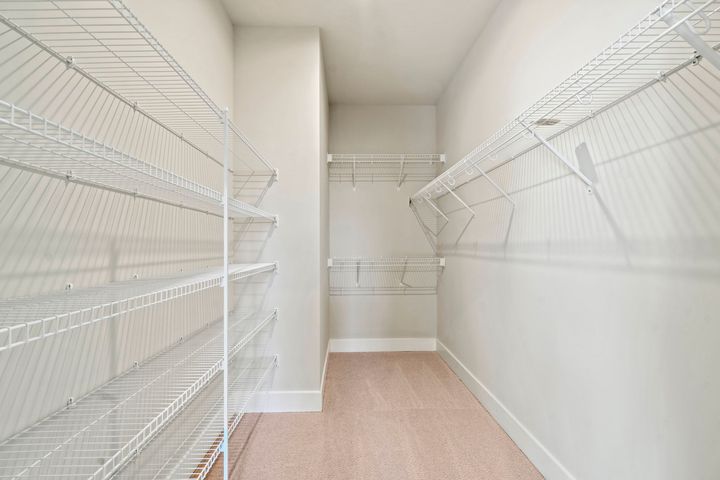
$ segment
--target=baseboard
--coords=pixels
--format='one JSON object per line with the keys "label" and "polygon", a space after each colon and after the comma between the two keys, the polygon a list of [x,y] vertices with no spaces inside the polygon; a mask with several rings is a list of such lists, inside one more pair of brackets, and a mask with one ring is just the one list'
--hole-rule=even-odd
{"label": "baseboard", "polygon": [[437,351],[449,366],[489,412],[499,424],[531,461],[545,478],[549,480],[577,480],[558,460],[512,413],[441,341],[437,340]]}
{"label": "baseboard", "polygon": [[274,390],[263,392],[259,392],[254,395],[246,409],[247,412],[278,413],[303,412],[322,412],[325,380],[327,372],[327,368],[330,349],[330,341],[328,341],[324,361],[321,379],[320,390],[298,390],[284,391]]}
{"label": "baseboard", "polygon": [[301,412],[320,412],[322,409],[322,394],[320,390],[299,390],[283,391],[273,390],[275,391],[259,392],[254,396],[252,403],[252,408],[248,407],[248,411],[268,413]]}
{"label": "baseboard", "polygon": [[436,338],[428,338],[420,337],[418,338],[340,338],[330,339],[330,352],[388,352],[411,351],[436,351]]}

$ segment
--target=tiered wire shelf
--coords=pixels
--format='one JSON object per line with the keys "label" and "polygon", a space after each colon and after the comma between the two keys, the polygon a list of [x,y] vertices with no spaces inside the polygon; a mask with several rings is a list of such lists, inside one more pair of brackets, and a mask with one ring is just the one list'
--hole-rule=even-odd
{"label": "tiered wire shelf", "polygon": [[653,85],[664,82],[673,75],[693,65],[701,64],[718,74],[720,67],[720,0],[670,0],[662,4],[599,55],[549,93],[440,175],[411,196],[411,205],[430,240],[437,236],[448,222],[451,211],[466,211],[472,219],[476,212],[461,196],[458,189],[478,179],[484,178],[498,194],[497,198],[506,201],[514,208],[514,201],[505,188],[489,175],[492,171],[538,148],[545,148],[564,165],[569,174],[574,174],[591,193],[593,184],[593,166],[579,158],[574,159],[553,144],[552,140]]}
{"label": "tiered wire shelf", "polygon": [[[69,289],[63,292],[40,296],[0,300],[0,351],[11,349],[56,335],[84,327],[128,313],[216,287],[222,285],[223,271],[218,267],[200,273],[177,275],[153,279],[136,279],[113,283],[105,286],[82,289]],[[229,269],[230,280],[233,281],[267,272],[275,271],[277,267],[273,262],[260,264],[243,264],[231,265]]]}
{"label": "tiered wire shelf", "polygon": [[399,188],[405,182],[429,181],[436,177],[445,160],[445,156],[441,154],[328,154],[328,177],[331,182],[349,182],[355,187],[358,182],[387,182],[394,183]]}
{"label": "tiered wire shelf", "polygon": [[[0,0],[0,164],[70,182],[223,217],[223,266],[201,272],[150,279],[138,279],[53,294],[0,301],[0,362],[10,357],[8,351],[105,320],[216,287],[223,287],[223,319],[187,340],[140,363],[138,367],[115,378],[61,410],[0,443],[0,478],[108,478],[117,474],[137,478],[201,478],[197,473],[209,471],[253,393],[269,379],[277,360],[262,350],[278,313],[248,315],[230,313],[230,282],[277,269],[277,264],[231,265],[229,247],[232,221],[277,223],[277,216],[258,207],[266,190],[278,179],[278,173],[230,120],[228,110],[217,105],[120,0]],[[123,471],[134,457],[132,475]],[[193,432],[185,432],[184,426],[195,422]],[[164,445],[151,441],[161,435]],[[172,432],[184,432],[182,437],[172,437]],[[225,456],[224,475],[229,473]]]}
{"label": "tiered wire shelf", "polygon": [[[128,479],[189,478],[201,480],[207,477],[216,461],[222,453],[221,449],[223,426],[223,407],[222,384],[217,378],[185,410],[182,416],[157,435],[157,439],[140,452],[136,458],[113,478],[120,479]],[[252,355],[247,358],[238,358],[230,364],[231,383],[229,387],[230,423],[228,429],[231,436],[248,410],[258,403],[254,401],[257,393],[271,380],[273,371],[277,364],[277,356]]]}
{"label": "tiered wire shelf", "polygon": [[[223,196],[220,192],[143,161],[66,127],[4,101],[0,101],[0,162],[16,167],[68,180],[72,180],[107,189],[221,216]],[[233,217],[250,217],[275,222],[277,217],[252,205],[233,198],[230,202],[230,212]]]}
{"label": "tiered wire shelf", "polygon": [[[141,450],[212,383],[214,387],[223,364],[223,321],[218,321],[181,343],[159,354],[90,393],[62,410],[0,444],[0,476],[8,478],[74,478],[105,479],[110,478]],[[229,358],[232,359],[260,333],[270,328],[277,317],[277,311],[252,314],[234,314],[229,328]],[[223,435],[221,429],[215,435]]]}
{"label": "tiered wire shelf", "polygon": [[437,281],[444,268],[445,258],[433,257],[361,258],[356,256],[347,258],[333,258],[328,260],[330,294],[335,296],[352,295],[432,295],[437,293]]}

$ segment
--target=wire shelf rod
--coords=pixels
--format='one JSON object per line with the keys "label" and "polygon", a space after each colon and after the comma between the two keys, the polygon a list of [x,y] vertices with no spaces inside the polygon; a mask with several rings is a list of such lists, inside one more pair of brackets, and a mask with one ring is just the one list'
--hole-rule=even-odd
{"label": "wire shelf rod", "polygon": [[[456,188],[480,177],[474,166],[486,164],[483,170],[487,172],[542,144],[533,134],[541,127],[546,133],[542,136],[549,140],[591,118],[601,111],[663,79],[671,72],[698,61],[695,48],[684,39],[675,28],[684,24],[703,33],[697,35],[716,52],[720,43],[720,30],[717,26],[720,1],[714,0],[693,3],[689,0],[672,0],[663,3],[618,40],[574,74],[435,179],[414,194],[412,198],[420,203],[429,198],[437,198],[447,194],[439,185],[440,180],[453,182]],[[533,127],[533,133],[529,134],[523,124]],[[668,25],[665,20],[671,16],[675,22]]]}
{"label": "wire shelf rod", "polygon": [[[103,479],[110,477],[151,440],[218,376],[222,363],[222,321],[217,321],[176,346],[170,348],[95,390],[71,405],[0,444],[0,477],[29,478],[40,476],[70,476],[74,478]],[[230,334],[232,345],[230,355],[234,357],[277,318],[277,311],[250,314],[239,313],[235,315]],[[94,458],[103,459],[101,466],[89,460]]]}
{"label": "wire shelf rod", "polygon": [[424,295],[437,293],[437,281],[445,266],[445,259],[440,257],[348,257],[328,259],[330,290],[330,295],[371,295],[420,294]]}
{"label": "wire shelf rod", "polygon": [[[221,216],[222,194],[210,188],[136,158],[73,130],[9,103],[0,100],[0,162],[10,165],[41,172],[47,172],[56,178],[79,179],[84,183],[162,202],[206,212],[217,216]],[[264,219],[273,222],[277,222],[276,216],[250,204],[231,198],[229,204],[233,217],[247,217]]]}
{"label": "wire shelf rod", "polygon": [[[209,157],[218,165],[222,143],[222,111],[185,71],[120,0],[97,0],[86,2],[62,0],[48,2],[1,0],[0,5],[0,22],[56,60],[59,64],[67,66],[111,95]],[[273,175],[275,170],[241,131],[231,122],[231,153],[237,164],[245,165],[250,172]],[[248,156],[254,159],[250,164]]]}
{"label": "wire shelf rod", "polygon": [[[216,461],[222,453],[220,444],[223,429],[222,394],[219,381],[215,380],[190,406],[151,443],[139,453],[137,457],[115,476],[119,479],[163,479],[190,478],[201,480],[207,477]],[[233,379],[230,388],[233,410],[232,419],[229,423],[228,430],[231,436],[239,425],[251,401],[267,382],[277,365],[277,356],[252,358],[247,362],[241,361],[237,367],[231,365],[231,375]]]}
{"label": "wire shelf rod", "polygon": [[[36,297],[26,297],[0,301],[0,352],[18,347],[43,339],[113,318],[119,315],[135,311],[219,286],[222,282],[222,268],[216,268],[206,272],[155,279],[118,282],[104,286],[73,290]],[[275,271],[278,266],[274,263],[232,265],[230,269],[230,277],[232,281],[267,272]]]}

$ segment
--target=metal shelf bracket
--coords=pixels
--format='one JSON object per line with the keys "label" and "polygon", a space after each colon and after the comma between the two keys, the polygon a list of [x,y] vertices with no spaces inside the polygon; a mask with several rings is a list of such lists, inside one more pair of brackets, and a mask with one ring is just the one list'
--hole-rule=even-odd
{"label": "metal shelf bracket", "polygon": [[565,165],[589,187],[592,187],[593,183],[569,161],[566,157],[547,141],[544,137],[537,133],[536,129],[531,128],[524,120],[520,120],[520,124],[539,141],[555,156],[561,160]]}

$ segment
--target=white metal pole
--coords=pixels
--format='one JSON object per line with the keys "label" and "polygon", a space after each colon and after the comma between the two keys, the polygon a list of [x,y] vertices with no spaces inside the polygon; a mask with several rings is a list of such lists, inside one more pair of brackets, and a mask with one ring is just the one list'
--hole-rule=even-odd
{"label": "white metal pole", "polygon": [[230,168],[229,161],[229,128],[228,111],[227,106],[223,113],[224,140],[223,147],[223,260],[223,332],[223,446],[223,479],[228,480],[229,466],[228,409],[228,347],[229,315],[229,172]]}

